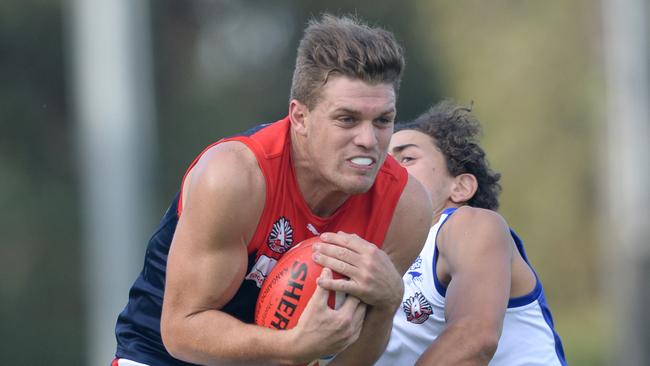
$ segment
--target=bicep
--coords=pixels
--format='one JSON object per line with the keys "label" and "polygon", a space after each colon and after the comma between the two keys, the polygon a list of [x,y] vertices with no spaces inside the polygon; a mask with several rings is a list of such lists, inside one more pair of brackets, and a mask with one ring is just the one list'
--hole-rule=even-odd
{"label": "bicep", "polygon": [[438,238],[438,247],[440,251],[439,261],[444,261],[451,279],[447,289],[445,313],[448,323],[467,317],[477,319],[500,330],[509,297],[511,278],[511,240],[507,227],[495,214],[483,212],[468,213],[471,208],[464,212],[458,211],[441,231]]}
{"label": "bicep", "polygon": [[184,307],[186,313],[192,313],[203,310],[220,308],[232,298],[236,292],[245,275],[247,254],[245,246],[238,243],[235,238],[221,238],[217,245],[211,246],[196,237],[202,235],[193,230],[194,225],[188,223],[183,225],[182,221],[192,221],[188,216],[179,221],[178,228],[170,249],[167,265],[165,297],[165,306]]}
{"label": "bicep", "polygon": [[[168,257],[163,311],[171,311],[184,316],[210,309],[219,309],[233,297],[243,280],[247,266],[247,245],[258,223],[263,207],[265,191],[261,174],[246,151],[217,151],[213,155],[204,157],[191,172],[191,180],[186,181],[183,210],[176,229]],[[242,168],[242,160],[250,162]]]}

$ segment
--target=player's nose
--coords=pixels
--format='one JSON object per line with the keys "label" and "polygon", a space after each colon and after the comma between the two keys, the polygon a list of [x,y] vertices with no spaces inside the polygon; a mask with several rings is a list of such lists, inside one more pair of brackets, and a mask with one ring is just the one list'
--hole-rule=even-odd
{"label": "player's nose", "polygon": [[365,121],[360,124],[356,130],[355,140],[354,141],[356,145],[363,147],[366,149],[371,149],[375,147],[378,142],[376,129],[371,121]]}

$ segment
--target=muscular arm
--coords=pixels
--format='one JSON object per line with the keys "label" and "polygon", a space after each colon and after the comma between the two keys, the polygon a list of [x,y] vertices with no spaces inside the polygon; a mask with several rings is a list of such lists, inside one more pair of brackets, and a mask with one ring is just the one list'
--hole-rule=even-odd
{"label": "muscular arm", "polygon": [[[337,289],[351,293],[369,305],[360,338],[332,361],[332,365],[372,365],[385,349],[392,327],[392,318],[401,301],[403,292],[402,276],[420,251],[425,240],[432,218],[432,211],[429,199],[420,183],[410,177],[397,206],[383,246],[383,251],[365,241],[359,243],[360,251],[366,251],[370,253],[362,257],[367,263],[358,263],[358,269],[367,269],[357,276],[347,275],[358,280],[346,283],[351,287],[344,286],[346,282],[341,282],[342,287]],[[335,270],[339,271],[336,262],[329,262]],[[355,264],[355,258],[348,261]],[[349,242],[355,242],[353,237]]]}
{"label": "muscular arm", "polygon": [[281,331],[244,323],[220,310],[234,295],[243,281],[247,267],[247,245],[255,231],[262,213],[266,195],[264,178],[252,153],[242,143],[231,142],[218,145],[203,156],[186,180],[183,195],[184,206],[168,256],[166,282],[161,320],[161,334],[167,351],[176,358],[193,363],[209,365],[229,365],[294,364],[306,362],[323,355],[340,352],[358,337],[365,308],[355,301],[347,301],[340,311],[327,311],[327,291],[321,290],[310,301],[297,326],[289,330]]}
{"label": "muscular arm", "polygon": [[423,354],[415,365],[487,365],[495,353],[501,332],[503,320],[510,292],[511,274],[512,239],[507,226],[503,219],[495,212],[469,207],[462,207],[455,212],[439,232],[437,244],[439,252],[438,273],[443,282],[449,282],[446,294],[446,304],[445,311],[447,327]]}
{"label": "muscular arm", "polygon": [[[185,183],[183,195],[184,207],[173,239],[168,258],[165,289],[161,322],[161,332],[165,346],[174,357],[194,363],[209,364],[222,364],[243,359],[247,363],[264,360],[282,361],[281,356],[273,351],[277,346],[269,344],[269,339],[282,340],[271,334],[271,330],[246,324],[218,310],[231,299],[243,281],[247,263],[247,244],[259,220],[265,200],[265,190],[264,179],[251,152],[242,144],[233,142],[216,146],[206,153],[192,170]],[[250,350],[250,344],[256,344],[255,349]]]}

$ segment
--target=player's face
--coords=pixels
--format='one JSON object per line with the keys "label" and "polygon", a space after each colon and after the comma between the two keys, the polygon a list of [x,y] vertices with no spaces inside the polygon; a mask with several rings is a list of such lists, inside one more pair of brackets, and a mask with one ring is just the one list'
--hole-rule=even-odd
{"label": "player's face", "polygon": [[312,110],[307,112],[305,123],[310,159],[314,165],[312,169],[323,179],[338,190],[347,194],[356,194],[365,192],[372,187],[378,171],[386,158],[388,145],[393,131],[395,114],[395,92],[392,84],[369,84],[360,80],[355,80],[344,77],[331,77],[324,86],[319,100]]}
{"label": "player's face", "polygon": [[390,142],[389,152],[407,171],[422,183],[429,193],[435,210],[444,206],[451,196],[451,190],[454,179],[448,171],[444,157],[442,153],[434,143],[433,139],[428,135],[418,131],[412,130],[403,130],[395,133]]}

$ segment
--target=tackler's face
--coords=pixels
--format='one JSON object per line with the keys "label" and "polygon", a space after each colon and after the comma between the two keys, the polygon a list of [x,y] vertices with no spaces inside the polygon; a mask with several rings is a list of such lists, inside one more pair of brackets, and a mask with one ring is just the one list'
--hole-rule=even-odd
{"label": "tackler's face", "polygon": [[434,207],[444,205],[448,200],[451,194],[451,189],[454,179],[448,171],[444,155],[435,144],[433,139],[427,134],[414,130],[401,130],[394,134],[390,142],[389,152],[400,164],[426,188],[430,195]]}
{"label": "tackler's face", "polygon": [[368,191],[373,185],[378,172],[386,157],[388,147],[393,130],[396,111],[395,104],[396,97],[393,85],[388,83],[370,84],[363,81],[340,76],[331,76],[323,87],[316,105],[306,114],[305,123],[309,155],[314,165],[312,169],[322,178],[338,190],[347,194],[356,194]]}

